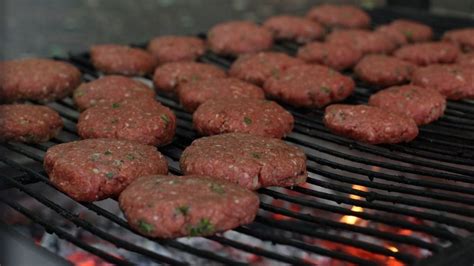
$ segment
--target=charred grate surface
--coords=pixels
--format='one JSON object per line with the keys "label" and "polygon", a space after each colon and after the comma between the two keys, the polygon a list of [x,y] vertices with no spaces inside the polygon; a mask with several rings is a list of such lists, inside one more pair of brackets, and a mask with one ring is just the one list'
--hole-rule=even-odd
{"label": "charred grate surface", "polygon": [[[408,144],[374,146],[359,143],[330,133],[322,123],[323,110],[302,110],[284,106],[295,115],[295,130],[285,140],[304,149],[308,157],[308,170],[310,174],[307,185],[284,189],[267,188],[258,190],[263,199],[255,223],[235,229],[234,233],[293,248],[300,251],[361,265],[375,265],[373,258],[349,252],[347,247],[381,256],[390,257],[407,264],[436,265],[447,262],[455,263],[472,255],[474,223],[474,103],[466,101],[449,102],[445,117],[432,124],[421,127],[419,138]],[[19,179],[0,173],[2,182],[53,211],[62,219],[121,249],[137,254],[157,263],[184,265],[189,263],[180,258],[148,249],[107,231],[60,204],[30,188],[27,183],[41,182],[53,188],[44,172],[24,164],[6,154],[0,153],[0,162],[22,173]],[[50,104],[65,120],[65,128],[56,138],[46,143],[31,145],[16,143],[3,143],[1,147],[41,165],[45,151],[52,145],[78,139],[75,124],[79,115],[70,97]],[[173,143],[159,150],[168,158],[171,173],[180,174],[178,163],[182,150],[198,137],[192,129],[192,116],[184,111],[174,98],[159,94],[158,100],[173,110],[178,118],[177,134]],[[22,204],[5,197],[0,197],[1,202],[69,242],[114,264],[125,265],[132,263],[75,238],[63,229],[52,224],[49,217],[41,216]],[[223,234],[205,238],[210,242],[233,248],[280,262],[292,264],[312,264],[313,262],[298,254],[286,255],[270,249],[260,248]],[[456,19],[443,19],[426,15],[403,13],[383,9],[370,12],[376,25],[385,23],[401,15],[433,25],[438,37],[445,30],[473,22]],[[178,240],[164,240],[148,239],[152,242],[179,252],[225,264],[244,264],[240,261],[217,253],[205,246],[197,246]],[[96,203],[76,203],[86,210],[107,221],[115,227],[135,235],[123,218]],[[92,66],[86,52],[63,60],[69,61],[81,69],[85,81],[93,80],[99,76]],[[372,90],[359,82],[356,91],[346,102],[351,103],[366,103]],[[228,68],[233,60],[208,52],[200,61]],[[298,46],[289,42],[278,42],[273,50],[294,54]],[[342,217],[353,217],[364,224],[342,222]],[[423,260],[422,252],[430,258]]]}

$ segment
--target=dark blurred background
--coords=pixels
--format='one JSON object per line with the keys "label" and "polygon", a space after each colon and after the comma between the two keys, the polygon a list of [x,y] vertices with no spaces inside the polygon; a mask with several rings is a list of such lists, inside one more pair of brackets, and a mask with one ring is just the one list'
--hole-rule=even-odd
{"label": "dark blurred background", "polygon": [[261,20],[273,14],[284,13],[304,14],[310,7],[322,2],[358,4],[366,8],[374,8],[388,5],[409,6],[413,8],[425,9],[438,14],[474,17],[474,0],[364,0],[341,1],[279,0],[95,0],[0,0],[0,58],[7,59],[30,56],[63,56],[69,51],[79,51],[84,50],[93,43],[137,43],[145,41],[156,35],[169,34],[190,34],[202,32],[218,22],[233,19],[240,19]]}

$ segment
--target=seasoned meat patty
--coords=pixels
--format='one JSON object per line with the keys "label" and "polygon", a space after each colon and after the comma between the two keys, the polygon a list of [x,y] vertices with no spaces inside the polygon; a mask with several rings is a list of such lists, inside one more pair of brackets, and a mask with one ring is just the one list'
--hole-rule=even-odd
{"label": "seasoned meat patty", "polygon": [[432,40],[433,36],[433,31],[431,27],[416,21],[405,19],[398,19],[391,22],[391,23],[387,26],[398,31],[403,34],[406,38],[408,42],[424,42]]}
{"label": "seasoned meat patty", "polygon": [[153,90],[143,83],[126,77],[114,75],[104,76],[96,80],[86,83],[84,83],[75,90],[73,95],[74,101],[79,110],[84,110],[98,104],[109,104],[118,103],[124,100],[129,99],[149,98],[154,99],[155,95]]}
{"label": "seasoned meat patty", "polygon": [[358,63],[354,69],[354,71],[359,78],[369,84],[380,86],[391,86],[406,83],[410,81],[412,73],[416,67],[414,64],[402,60],[394,57],[383,55],[367,55]]}
{"label": "seasoned meat patty", "polygon": [[20,100],[30,100],[44,102],[53,101],[67,96],[81,83],[81,74],[79,70],[71,64],[47,59],[30,58],[26,59],[13,60],[0,62],[0,102],[12,102]]}
{"label": "seasoned meat patty", "polygon": [[144,144],[155,145],[164,145],[170,143],[174,137],[176,126],[176,118],[174,114],[171,110],[152,99],[144,98],[142,99],[132,99],[123,101],[118,103],[99,105],[92,107],[81,113],[77,126],[78,133],[83,139],[92,138],[112,138],[137,141]]}
{"label": "seasoned meat patty", "polygon": [[471,28],[457,29],[445,32],[442,38],[444,41],[448,41],[457,44],[462,50],[467,52],[472,51],[474,51],[474,27]]}
{"label": "seasoned meat patty", "polygon": [[413,73],[412,82],[413,84],[427,88],[432,88],[438,91],[447,98],[452,100],[469,99],[474,99],[474,68],[457,65],[430,65],[430,66],[419,68]]}
{"label": "seasoned meat patty", "polygon": [[95,45],[90,48],[91,56],[91,61],[96,69],[107,74],[118,74],[130,76],[142,76],[151,73],[156,65],[156,61],[150,53],[144,50],[123,45],[109,44],[104,44],[100,45]]}
{"label": "seasoned meat patty", "polygon": [[159,153],[155,147],[141,144],[129,141],[109,139],[90,139],[60,144],[49,148],[44,159],[44,167],[51,181],[57,188],[76,200],[90,202],[116,196],[135,179],[141,176],[157,174],[167,174],[168,171],[166,159]]}
{"label": "seasoned meat patty", "polygon": [[157,68],[154,73],[153,79],[155,86],[158,91],[169,92],[174,92],[179,84],[201,80],[216,78],[221,78],[226,77],[226,73],[221,69],[215,66],[207,64],[194,62],[172,62],[163,65]]}
{"label": "seasoned meat patty", "polygon": [[333,133],[364,142],[374,144],[393,143],[408,142],[414,139],[418,134],[418,128],[414,120],[406,116],[387,111],[381,108],[363,105],[354,105],[334,104],[326,107],[324,118],[324,123]]}
{"label": "seasoned meat patty", "polygon": [[278,52],[260,52],[258,53],[242,55],[233,63],[229,71],[230,75],[246,81],[261,86],[265,81],[265,80],[272,76],[276,76],[280,75],[282,71],[292,66],[305,64],[302,60],[289,56],[286,54]]}
{"label": "seasoned meat patty", "polygon": [[411,62],[422,66],[439,63],[453,63],[456,59],[459,53],[459,48],[455,45],[449,43],[439,42],[429,42],[425,43],[420,43],[403,46],[394,52],[394,56],[403,60]]}
{"label": "seasoned meat patty", "polygon": [[308,12],[306,16],[311,19],[319,22],[324,25],[328,27],[355,28],[365,28],[369,27],[370,23],[370,18],[368,14],[364,11],[356,6],[346,5],[341,5],[324,4],[314,7]]}
{"label": "seasoned meat patty", "polygon": [[303,65],[299,66],[294,66],[284,71],[278,76],[271,77],[264,83],[264,92],[271,97],[281,100],[289,104],[300,107],[322,107],[332,102],[341,101],[349,96],[352,92],[355,86],[354,81],[349,77],[345,76],[334,70],[324,66],[316,65]]}
{"label": "seasoned meat patty", "polygon": [[275,102],[261,99],[247,99],[243,98],[235,99],[227,98],[225,99],[215,99],[209,100],[199,106],[193,115],[193,125],[200,135],[212,135],[235,132],[248,133],[268,137],[281,138],[290,133],[293,127],[294,119],[291,114]]}
{"label": "seasoned meat patty", "polygon": [[185,149],[181,157],[180,162],[181,170],[186,174],[208,175],[217,179],[224,179],[249,189],[255,190],[261,187],[278,186],[291,186],[304,183],[307,177],[306,164],[306,157],[302,150],[296,146],[292,146],[278,139],[261,137],[255,135],[239,133],[230,133],[210,137],[206,137],[195,140],[192,144]]}
{"label": "seasoned meat patty", "polygon": [[383,34],[389,38],[398,46],[402,46],[408,43],[408,40],[406,35],[401,31],[400,30],[390,26],[391,25],[381,25],[375,29],[375,33],[376,32]]}
{"label": "seasoned meat patty", "polygon": [[57,133],[63,128],[63,122],[57,112],[46,106],[23,104],[10,104],[8,105],[0,105],[0,142],[9,141],[14,141],[32,143],[36,143],[45,142],[57,135]]}
{"label": "seasoned meat patty", "polygon": [[154,57],[159,64],[181,61],[193,61],[205,53],[205,42],[199,38],[187,36],[160,36],[152,39],[148,45],[148,50]]}
{"label": "seasoned meat patty", "polygon": [[342,70],[350,68],[356,64],[360,60],[362,53],[357,49],[348,44],[346,45],[342,44],[336,45],[328,43],[312,42],[298,49],[297,57],[303,60],[308,63],[313,63],[325,65],[334,69],[338,70]]}
{"label": "seasoned meat patty", "polygon": [[421,87],[412,85],[406,85],[404,86],[395,86],[378,92],[378,93],[371,95],[369,101],[369,105],[378,107],[382,109],[405,115],[412,118],[418,125],[422,125],[430,123],[442,116],[446,107],[446,101],[443,95],[434,89]]}
{"label": "seasoned meat patty", "polygon": [[264,22],[263,26],[269,29],[273,34],[275,39],[282,40],[293,40],[299,43],[306,43],[317,39],[321,39],[325,33],[325,30],[323,26],[317,22],[308,19],[295,16],[285,15],[280,15],[271,17]]}
{"label": "seasoned meat patty", "polygon": [[143,235],[159,238],[174,238],[186,236],[206,236],[231,229],[252,222],[257,214],[259,203],[259,198],[255,193],[223,180],[218,180],[203,176],[170,176],[159,175],[141,177],[128,186],[119,197],[120,206],[131,227]]}
{"label": "seasoned meat patty", "polygon": [[461,66],[468,67],[474,67],[474,52],[469,52],[471,53],[464,53],[459,55],[456,61],[456,64],[463,65]]}
{"label": "seasoned meat patty", "polygon": [[217,54],[224,55],[238,55],[244,53],[256,52],[269,49],[273,43],[273,37],[271,31],[252,22],[246,21],[230,21],[218,24],[211,28],[207,35],[209,48]]}
{"label": "seasoned meat patty", "polygon": [[232,99],[245,98],[264,99],[264,93],[262,89],[250,83],[234,78],[217,78],[215,79],[202,80],[183,84],[178,87],[179,100],[184,109],[191,112],[195,111],[197,107],[206,101],[212,99],[224,99],[228,98]]}
{"label": "seasoned meat patty", "polygon": [[361,53],[366,54],[374,53],[381,54],[386,54],[390,53],[397,48],[397,44],[390,38],[387,38],[385,34],[378,32],[374,32],[366,30],[354,29],[350,30],[341,30],[335,31],[328,35],[327,34],[326,41],[329,43],[335,45],[350,45],[359,50]]}

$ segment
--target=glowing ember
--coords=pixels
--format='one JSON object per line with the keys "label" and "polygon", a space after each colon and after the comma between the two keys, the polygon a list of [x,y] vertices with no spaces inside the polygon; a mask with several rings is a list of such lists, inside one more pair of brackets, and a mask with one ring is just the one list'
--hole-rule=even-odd
{"label": "glowing ember", "polygon": [[79,266],[112,266],[112,264],[105,262],[101,259],[99,257],[95,256],[83,251],[77,251],[67,256],[67,260],[71,261],[74,265]]}
{"label": "glowing ember", "polygon": [[[348,215],[344,215],[340,220],[340,222],[348,224],[355,224],[361,219],[359,218],[354,216]],[[355,190],[363,191],[367,192],[368,191],[367,187],[358,185],[354,185],[351,187]],[[361,207],[357,206],[352,206],[351,209],[351,211],[356,212],[362,212],[365,210]],[[357,195],[351,194],[350,197],[352,199],[359,200],[363,199],[361,197]]]}

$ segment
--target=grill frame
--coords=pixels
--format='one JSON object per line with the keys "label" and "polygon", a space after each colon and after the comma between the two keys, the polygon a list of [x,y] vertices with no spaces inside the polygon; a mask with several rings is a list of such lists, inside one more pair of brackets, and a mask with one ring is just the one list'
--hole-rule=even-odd
{"label": "grill frame", "polygon": [[[416,238],[381,232],[380,230],[349,225],[324,218],[299,213],[263,202],[260,206],[262,210],[281,214],[318,225],[361,233],[392,241],[420,246],[439,253],[423,260],[416,260],[412,255],[399,252],[395,253],[386,248],[363,241],[350,241],[345,237],[323,233],[281,221],[277,221],[258,215],[256,222],[267,227],[273,227],[357,247],[380,254],[394,257],[409,264],[428,265],[440,265],[465,263],[469,259],[474,260],[471,250],[474,245],[474,235],[463,239],[447,231],[415,224],[401,219],[393,219],[372,213],[358,213],[340,206],[308,200],[304,196],[315,197],[352,206],[358,206],[373,210],[380,210],[434,220],[474,232],[474,222],[464,221],[457,218],[439,216],[415,210],[406,210],[396,205],[387,205],[392,202],[453,213],[466,217],[474,217],[474,210],[449,205],[435,206],[424,198],[467,204],[474,204],[474,197],[469,198],[474,188],[418,179],[369,170],[352,165],[347,165],[316,156],[315,152],[327,154],[357,163],[376,166],[386,169],[401,170],[407,173],[429,175],[437,179],[446,179],[473,184],[474,171],[449,165],[443,165],[421,160],[416,161],[398,154],[417,154],[464,164],[473,162],[474,135],[452,134],[450,127],[470,130],[474,124],[474,116],[469,119],[474,113],[474,104],[465,102],[449,102],[447,114],[440,122],[421,128],[421,135],[415,143],[400,145],[386,145],[378,147],[358,143],[329,133],[320,122],[322,112],[318,110],[308,112],[285,106],[296,116],[295,132],[286,139],[311,151],[308,155],[308,168],[311,172],[337,180],[338,184],[309,177],[308,183],[341,193],[361,196],[360,201],[345,196],[298,187],[291,189],[298,197],[269,189],[258,190],[260,194],[309,207],[357,217],[423,232],[456,242],[446,249]],[[27,183],[38,182],[50,184],[45,174],[28,168],[16,162],[5,155],[0,154],[0,161],[22,172],[21,178],[3,177],[4,182],[41,202],[78,226],[125,249],[147,256],[157,262],[176,264],[180,261],[155,253],[113,236],[28,188]],[[176,160],[186,144],[197,136],[190,129],[190,115],[183,111],[173,99],[159,94],[158,100],[174,110],[179,120],[177,135],[181,142],[159,149],[171,161],[170,171],[175,174],[180,173]],[[372,262],[351,255],[256,230],[250,226],[243,226],[234,231],[274,242],[298,247],[305,250],[363,265],[371,265]],[[52,225],[23,206],[4,197],[0,197],[1,202],[22,213],[51,231],[90,252],[120,265],[126,265],[125,261],[120,260],[77,240],[61,228]],[[453,26],[458,27],[461,20],[450,18],[441,26],[433,15],[416,13],[383,9],[368,11],[377,25],[400,16],[416,19],[432,25],[436,22],[435,32],[438,38],[441,32]],[[220,236],[211,236],[210,240],[259,255],[293,264],[301,264],[307,261],[265,250],[255,250],[251,246]],[[175,241],[152,240],[157,243],[223,263],[232,264],[237,262],[217,254]],[[309,141],[316,138],[337,145],[343,145],[357,151],[385,157],[390,160],[377,161],[346,154]],[[78,203],[89,210],[107,218],[119,226],[130,230],[125,221],[93,203]],[[70,61],[91,77],[97,76],[87,60],[86,53],[81,53],[62,60]],[[8,143],[1,146],[37,161],[42,162],[42,156],[27,149],[26,144]],[[417,196],[424,199],[396,197],[372,191],[365,192],[346,187],[342,183],[363,185],[369,188]],[[200,61],[229,68],[229,59],[207,53]],[[67,120],[64,131],[68,133],[74,133],[77,114],[60,111],[61,116]],[[318,164],[334,169],[343,169],[348,172],[369,177],[369,181],[318,168]],[[347,102],[359,102],[367,97],[369,90],[358,83],[356,95]],[[294,44],[280,41],[274,48],[291,54],[296,51]],[[74,108],[70,98],[51,104],[53,108]],[[393,161],[418,163],[421,169],[394,164]],[[49,143],[30,146],[41,151],[46,150]],[[397,182],[408,186],[394,186],[384,181]],[[426,191],[426,188],[438,189],[446,192]],[[461,138],[462,142],[455,140],[453,136]],[[446,133],[439,129],[449,129]]]}

